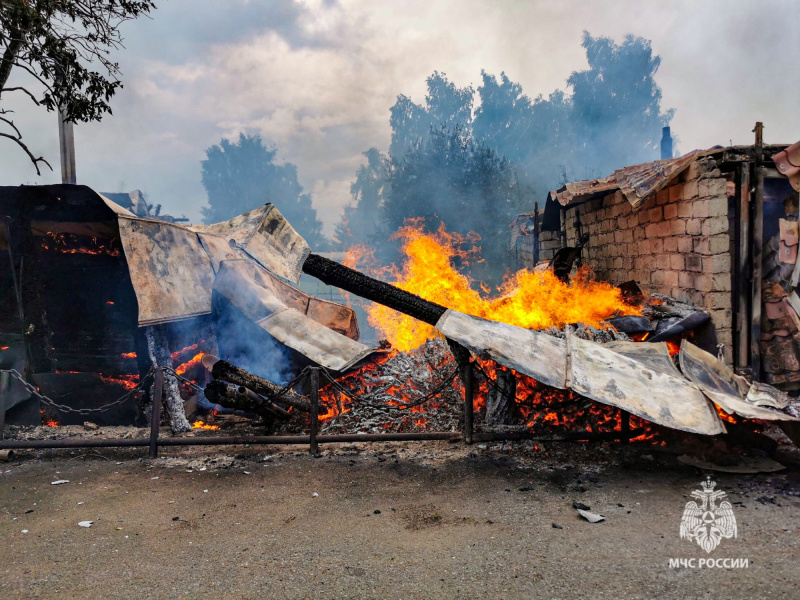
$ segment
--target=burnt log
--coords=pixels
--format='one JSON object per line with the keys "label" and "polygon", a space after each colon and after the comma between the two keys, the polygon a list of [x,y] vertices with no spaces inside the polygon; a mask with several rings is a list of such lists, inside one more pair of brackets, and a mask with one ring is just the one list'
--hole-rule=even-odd
{"label": "burnt log", "polygon": [[205,397],[210,401],[221,406],[249,413],[254,413],[260,416],[267,422],[271,422],[278,418],[289,418],[289,413],[263,397],[241,386],[237,386],[220,380],[215,380],[208,383],[204,391]]}
{"label": "burnt log", "polygon": [[511,425],[516,424],[517,420],[516,393],[516,378],[514,372],[507,369],[497,368],[497,378],[494,387],[491,388],[487,397],[485,423],[488,425]]}
{"label": "burnt log", "polygon": [[310,412],[311,406],[309,399],[291,390],[277,396],[284,389],[280,386],[223,360],[219,360],[213,364],[211,371],[214,380],[219,380],[241,386],[270,400],[291,406],[306,412]]}
{"label": "burnt log", "polygon": [[303,272],[320,280],[324,283],[344,290],[393,309],[435,326],[447,309],[442,306],[400,289],[394,286],[370,277],[331,260],[312,253],[308,257],[303,265]]}
{"label": "burnt log", "polygon": [[[163,325],[153,325],[146,328],[146,334],[148,353],[150,360],[153,365],[164,369],[163,388],[163,400],[167,408],[171,430],[175,434],[191,430],[191,426],[186,416],[183,401],[180,395],[178,382],[175,376],[171,371],[173,365],[166,332]],[[150,397],[154,398],[155,394],[151,391]]]}

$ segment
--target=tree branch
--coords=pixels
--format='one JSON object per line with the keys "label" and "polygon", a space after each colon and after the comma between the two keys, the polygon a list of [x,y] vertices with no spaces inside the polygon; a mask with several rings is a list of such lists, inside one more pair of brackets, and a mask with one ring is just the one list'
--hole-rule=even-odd
{"label": "tree branch", "polygon": [[0,121],[2,121],[10,125],[10,127],[14,129],[14,130],[17,134],[18,139],[22,140],[22,136],[21,133],[12,120],[7,119],[3,117],[0,117]]}
{"label": "tree branch", "polygon": [[4,88],[0,89],[0,96],[3,92],[16,91],[22,91],[28,95],[37,106],[40,104],[33,94],[24,87],[12,87],[8,88]]}
{"label": "tree branch", "polygon": [[9,134],[4,133],[0,132],[0,137],[5,137],[12,140],[18,144],[26,153],[30,159],[33,163],[37,171],[37,175],[41,175],[41,172],[37,163],[41,162],[47,165],[52,172],[53,169],[47,160],[42,157],[37,158],[33,155],[25,144],[19,139]]}

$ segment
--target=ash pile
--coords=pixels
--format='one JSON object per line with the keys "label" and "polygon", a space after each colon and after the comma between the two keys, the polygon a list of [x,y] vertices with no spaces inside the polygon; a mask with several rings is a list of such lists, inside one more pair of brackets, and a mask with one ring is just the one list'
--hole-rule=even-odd
{"label": "ash pile", "polygon": [[434,431],[460,431],[463,424],[463,386],[458,374],[457,364],[445,340],[433,339],[409,352],[392,352],[335,381],[324,381],[320,399],[327,412],[319,416],[324,422],[321,429],[322,433],[368,433]]}

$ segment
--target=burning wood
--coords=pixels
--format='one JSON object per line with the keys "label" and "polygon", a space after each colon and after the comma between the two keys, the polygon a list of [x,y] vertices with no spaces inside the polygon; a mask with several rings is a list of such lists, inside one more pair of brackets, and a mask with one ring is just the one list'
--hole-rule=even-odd
{"label": "burning wood", "polygon": [[257,414],[270,423],[277,418],[287,418],[290,414],[280,407],[245,387],[233,385],[224,381],[215,379],[205,386],[204,394],[208,400],[226,407]]}
{"label": "burning wood", "polygon": [[[251,403],[252,406],[259,404],[246,392],[251,390],[257,395],[261,395],[267,398],[274,398],[279,402],[309,413],[311,409],[310,401],[305,397],[290,390],[276,397],[282,390],[282,387],[264,378],[260,377],[223,360],[218,360],[214,363],[213,358],[206,362],[213,362],[211,372],[215,380],[226,382],[245,388],[245,392],[241,394],[237,392],[234,393],[238,401]],[[222,385],[215,387],[212,393],[222,393]],[[224,392],[225,398],[230,398],[229,392]],[[241,396],[245,400],[238,400]],[[225,405],[224,401],[219,403]]]}
{"label": "burning wood", "polygon": [[164,399],[170,419],[170,425],[173,433],[187,432],[192,428],[186,417],[177,379],[170,371],[173,365],[172,358],[169,348],[166,333],[161,326],[148,326],[146,330],[147,344],[149,357],[153,365],[166,369],[164,376]]}

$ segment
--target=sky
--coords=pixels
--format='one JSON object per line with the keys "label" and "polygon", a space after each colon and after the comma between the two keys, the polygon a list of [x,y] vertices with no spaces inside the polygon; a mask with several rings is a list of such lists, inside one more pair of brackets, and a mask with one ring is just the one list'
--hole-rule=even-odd
{"label": "sky", "polygon": [[[531,98],[564,88],[570,73],[588,66],[580,42],[584,30],[621,41],[627,33],[647,38],[663,61],[655,79],[663,90],[663,108],[677,110],[671,126],[681,152],[723,144],[751,144],[754,122],[764,121],[766,143],[790,143],[800,139],[799,86],[789,68],[800,49],[800,2],[793,0],[590,1],[586,0],[405,0],[401,1],[333,0],[155,0],[158,8],[150,17],[122,24],[125,48],[114,53],[122,71],[123,88],[111,101],[113,112],[98,123],[76,125],[77,181],[104,193],[140,189],[167,214],[184,215],[198,223],[207,200],[199,173],[207,147],[242,133],[259,133],[268,145],[277,147],[279,159],[297,164],[301,185],[313,195],[313,204],[329,235],[350,197],[349,189],[366,150],[373,146],[387,152],[390,140],[389,110],[399,93],[424,103],[425,79],[434,71],[444,72],[458,86],[479,85],[482,69],[497,76],[504,70]],[[17,96],[7,104],[3,105],[16,110],[15,121],[32,151],[47,158],[55,169],[38,176],[26,156],[11,143],[0,138],[0,185],[59,183],[57,117]],[[9,86],[24,83],[24,75],[13,73]]]}

